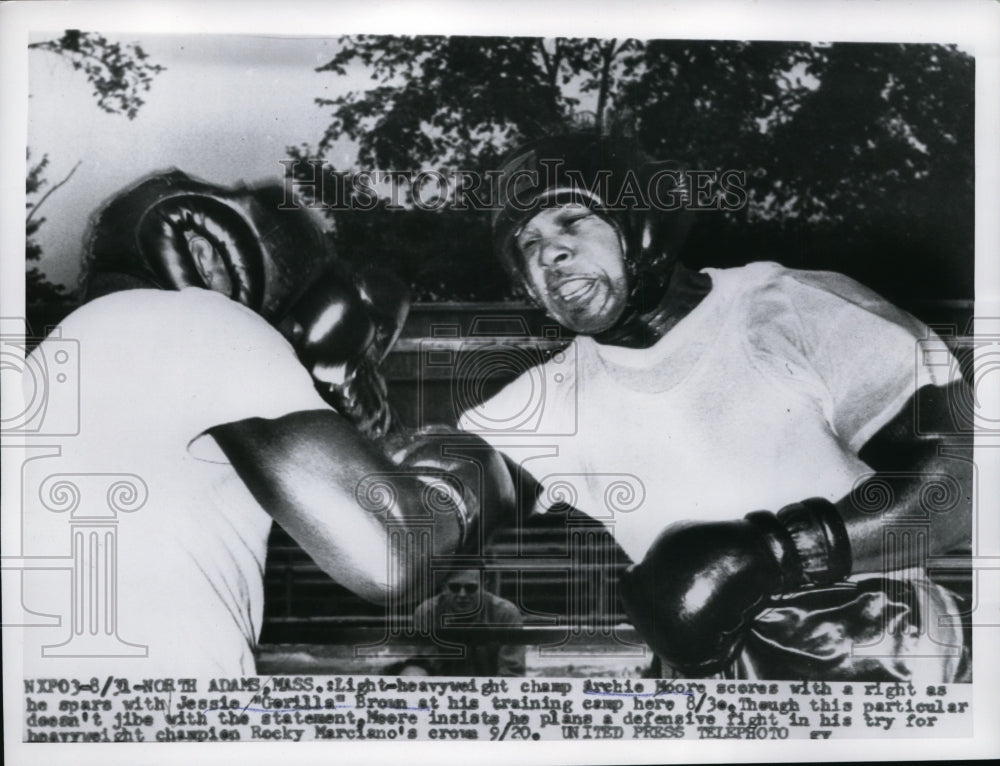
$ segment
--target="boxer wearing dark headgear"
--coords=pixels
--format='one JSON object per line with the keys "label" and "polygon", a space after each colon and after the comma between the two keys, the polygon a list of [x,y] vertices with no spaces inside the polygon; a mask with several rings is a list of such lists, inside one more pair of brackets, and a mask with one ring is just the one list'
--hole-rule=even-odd
{"label": "boxer wearing dark headgear", "polygon": [[212,185],[175,170],[145,178],[111,200],[97,215],[89,236],[83,283],[84,302],[123,289],[140,287],[176,290],[194,286],[216,291],[245,306],[282,330],[290,339],[327,402],[373,438],[385,436],[393,426],[384,383],[376,368],[401,331],[409,306],[405,288],[391,276],[380,272],[353,272],[335,260],[321,229],[306,209],[287,199],[280,183],[228,189]]}
{"label": "boxer wearing dark headgear", "polygon": [[548,293],[541,285],[533,285],[524,258],[525,227],[541,212],[576,206],[586,210],[613,228],[623,252],[623,299],[602,313],[597,328],[574,328],[592,335],[599,343],[638,348],[653,345],[685,309],[695,305],[711,286],[707,277],[684,268],[677,256],[692,218],[684,206],[683,171],[677,163],[655,161],[638,150],[634,142],[601,140],[589,135],[572,135],[543,139],[518,150],[506,164],[499,190],[502,203],[493,214],[494,247],[510,272],[527,285],[532,297],[544,304]]}
{"label": "boxer wearing dark headgear", "polygon": [[[56,670],[60,676],[225,677],[254,674],[253,650],[261,628],[264,561],[272,519],[277,520],[333,579],[375,602],[411,585],[393,572],[418,566],[422,549],[402,568],[396,560],[407,552],[389,548],[387,524],[417,517],[436,528],[434,553],[471,543],[487,519],[509,502],[510,478],[502,461],[481,439],[460,435],[448,439],[448,459],[430,436],[412,436],[394,463],[382,439],[392,430],[383,389],[368,389],[405,313],[405,295],[385,281],[351,275],[333,260],[322,231],[306,211],[285,199],[280,185],[222,189],[174,171],[144,179],[115,196],[96,216],[87,246],[84,302],[34,353],[33,366],[62,363],[67,341],[78,345],[78,397],[54,397],[46,405],[46,422],[79,422],[79,429],[50,443],[58,448],[58,461],[31,461],[25,469],[25,541],[35,555],[65,556],[68,526],[46,498],[47,477],[54,472],[99,495],[84,497],[80,512],[99,525],[112,522],[100,503],[136,512],[121,519],[118,540],[96,532],[88,539],[90,562],[104,561],[104,568],[82,567],[72,585],[61,573],[26,573],[25,600],[46,613],[72,615],[75,644],[53,652],[65,639],[60,629],[41,629],[26,637],[25,666],[35,676]],[[69,601],[76,592],[102,594],[104,612],[82,615]],[[359,488],[371,476],[387,476],[395,491],[362,499]],[[123,476],[111,489],[100,489],[102,477]],[[430,512],[424,502],[429,486],[436,499]],[[52,498],[66,498],[64,482]]]}
{"label": "boxer wearing dark headgear", "polygon": [[[932,555],[969,544],[970,472],[967,456],[945,457],[941,451],[961,417],[949,403],[971,402],[956,365],[932,366],[917,354],[918,342],[936,338],[924,325],[841,274],[790,270],[771,263],[692,272],[677,260],[684,215],[670,205],[658,205],[648,183],[660,167],[627,142],[575,135],[545,139],[514,152],[503,168],[493,222],[495,248],[509,270],[553,319],[577,334],[567,351],[464,415],[461,426],[478,432],[513,461],[536,441],[550,452],[521,467],[538,479],[543,511],[547,477],[557,484],[572,481],[577,506],[605,522],[634,562],[619,582],[625,608],[642,635],[676,673],[699,676],[720,673],[777,678],[957,680],[967,669],[961,632],[938,618],[958,611],[950,592],[930,582],[912,552],[884,549],[882,521],[905,517],[926,519]],[[503,414],[523,411],[539,379],[547,381],[532,435],[508,427]],[[922,481],[943,476],[951,494],[936,514],[921,506]],[[630,482],[632,506],[619,508],[607,476]],[[891,484],[891,496],[880,508],[858,501]],[[921,431],[914,432],[914,407],[920,407]],[[864,653],[862,643],[881,647]]]}
{"label": "boxer wearing dark headgear", "polygon": [[84,302],[131,286],[179,290],[189,286],[215,290],[244,305],[271,322],[282,315],[294,299],[333,259],[321,230],[304,207],[284,203],[284,189],[278,184],[225,188],[203,182],[177,170],[147,176],[110,200],[95,216],[88,238],[83,280]]}

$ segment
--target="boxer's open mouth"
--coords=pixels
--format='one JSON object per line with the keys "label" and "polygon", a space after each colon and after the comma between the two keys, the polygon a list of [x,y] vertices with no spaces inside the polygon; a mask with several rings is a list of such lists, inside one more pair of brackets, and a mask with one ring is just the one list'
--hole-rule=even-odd
{"label": "boxer's open mouth", "polygon": [[589,277],[572,277],[560,281],[551,285],[549,289],[562,301],[567,303],[578,302],[588,296],[596,286],[596,280]]}

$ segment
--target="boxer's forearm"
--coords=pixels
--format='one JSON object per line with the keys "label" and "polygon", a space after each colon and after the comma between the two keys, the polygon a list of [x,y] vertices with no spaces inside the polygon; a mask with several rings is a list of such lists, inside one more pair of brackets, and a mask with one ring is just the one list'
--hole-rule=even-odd
{"label": "boxer's forearm", "polygon": [[[324,410],[294,413],[274,420],[256,418],[216,427],[210,431],[259,503],[333,579],[367,599],[380,603],[390,591],[405,592],[409,589],[408,574],[424,570],[418,557],[453,551],[459,542],[460,528],[455,518],[446,514],[429,515],[423,503],[426,485],[414,474],[399,470],[391,461],[335,412]],[[433,523],[432,545],[406,544],[413,536],[402,534],[390,539],[390,522],[400,522],[404,527],[408,520]]]}
{"label": "boxer's forearm", "polygon": [[[962,430],[948,397],[965,395],[956,385],[950,389],[923,389],[919,392],[920,418],[915,422],[913,401],[867,443],[858,456],[874,469],[872,476],[836,505],[823,498],[809,498],[777,510],[751,512],[745,519],[726,522],[693,522],[670,525],[654,540],[642,561],[628,568],[621,576],[620,591],[624,607],[646,641],[673,666],[697,678],[721,671],[740,650],[755,619],[775,595],[838,582],[853,573],[885,571],[923,564],[922,554],[944,553],[968,543],[971,523],[970,498],[972,467],[966,438],[952,436]],[[885,532],[895,521],[907,527],[926,526],[929,538],[926,545],[885,545]]]}
{"label": "boxer's forearm", "polygon": [[886,532],[904,532],[899,527],[925,526],[927,533],[927,555],[940,555],[970,544],[973,466],[970,424],[972,413],[964,410],[973,399],[960,380],[947,387],[925,386],[900,410],[899,414],[866,443],[858,455],[876,471],[836,505],[845,521],[851,545],[854,573],[884,571],[917,564],[918,550],[903,543],[901,533],[889,538]]}
{"label": "boxer's forearm", "polygon": [[[953,458],[935,457],[912,467],[913,477],[887,476],[877,473],[836,505],[845,521],[852,550],[853,573],[886,571],[918,564],[917,534],[920,526],[927,530],[926,555],[941,555],[969,545],[971,532],[971,462]],[[874,504],[877,510],[865,510]]]}

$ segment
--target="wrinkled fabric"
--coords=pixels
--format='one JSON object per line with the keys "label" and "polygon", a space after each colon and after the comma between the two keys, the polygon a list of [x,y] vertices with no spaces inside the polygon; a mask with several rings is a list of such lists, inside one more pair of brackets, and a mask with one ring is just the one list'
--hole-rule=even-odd
{"label": "wrinkled fabric", "polygon": [[[918,352],[927,339],[944,346],[931,330],[848,277],[830,272],[793,270],[760,261],[741,268],[704,270],[712,279],[712,291],[651,349],[604,346],[579,335],[562,354],[515,380],[487,402],[464,413],[459,426],[477,433],[539,481],[538,512],[569,504],[603,523],[630,560],[640,562],[659,533],[671,523],[729,521],[755,510],[776,510],[814,496],[838,502],[874,472],[858,453],[923,386],[946,386],[959,377],[958,364],[941,364]],[[756,623],[745,652],[731,672],[748,678],[901,679],[961,680],[968,672],[961,632],[946,623],[960,613],[952,597],[918,569],[858,576],[841,586],[798,593],[775,601]],[[526,403],[536,406],[538,420],[524,421]],[[544,408],[535,404],[543,390]]]}
{"label": "wrinkled fabric", "polygon": [[[79,344],[78,395],[50,398],[47,416],[62,424],[80,408],[80,433],[53,438],[58,457],[27,461],[24,470],[24,548],[35,556],[65,556],[71,548],[66,514],[53,514],[40,489],[53,473],[76,477],[129,474],[148,491],[148,502],[117,519],[117,544],[101,540],[99,549],[110,558],[114,595],[106,615],[118,632],[79,632],[83,640],[106,640],[112,651],[76,646],[74,657],[43,657],[42,647],[66,641],[68,620],[76,613],[68,573],[55,570],[28,571],[23,582],[24,602],[42,613],[64,615],[62,627],[37,627],[24,633],[25,676],[92,677],[125,672],[135,678],[186,677],[236,677],[255,673],[253,652],[262,626],[264,603],[263,573],[272,521],[235,472],[208,430],[218,425],[254,417],[273,418],[325,406],[289,343],[256,313],[216,292],[192,287],[181,290],[126,290],[96,299],[66,317],[35,352],[40,359],[52,359],[70,343]],[[114,487],[107,491],[107,509],[129,499],[113,500]],[[129,659],[121,659],[122,642],[133,645]],[[100,510],[101,496],[89,500]]]}
{"label": "wrinkled fabric", "polygon": [[759,616],[743,650],[730,673],[737,678],[760,679],[821,679],[831,681],[911,681],[915,683],[942,683],[970,681],[970,646],[960,626],[949,624],[960,611],[957,601],[948,590],[914,573],[908,580],[876,576],[795,593],[772,600],[773,606]]}

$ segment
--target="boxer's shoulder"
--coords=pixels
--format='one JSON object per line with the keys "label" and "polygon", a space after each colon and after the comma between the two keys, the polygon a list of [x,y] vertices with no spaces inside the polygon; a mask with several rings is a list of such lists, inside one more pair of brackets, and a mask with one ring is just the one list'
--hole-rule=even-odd
{"label": "boxer's shoulder", "polygon": [[185,349],[194,356],[224,351],[229,355],[243,349],[267,348],[283,354],[288,342],[262,318],[246,307],[217,292],[200,288],[186,288],[182,290],[134,289],[109,294],[86,303],[65,317],[50,335],[53,339],[79,342],[83,359],[110,361],[117,356],[123,362],[149,346],[152,353],[164,356]]}
{"label": "boxer's shoulder", "polygon": [[166,322],[176,322],[186,325],[215,322],[222,320],[235,321],[240,319],[257,324],[267,324],[260,316],[242,304],[216,291],[199,287],[186,287],[180,290],[160,289],[136,289],[120,291],[106,295],[84,304],[69,316],[75,321],[98,322],[153,322],[159,324]]}

